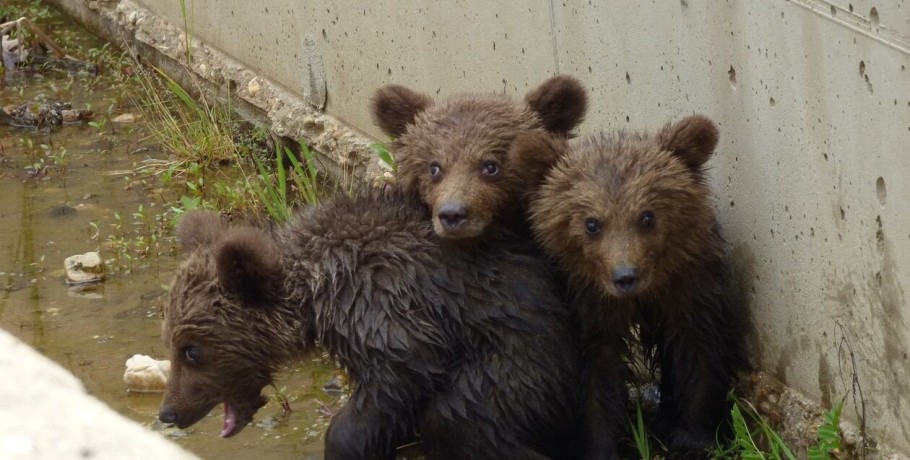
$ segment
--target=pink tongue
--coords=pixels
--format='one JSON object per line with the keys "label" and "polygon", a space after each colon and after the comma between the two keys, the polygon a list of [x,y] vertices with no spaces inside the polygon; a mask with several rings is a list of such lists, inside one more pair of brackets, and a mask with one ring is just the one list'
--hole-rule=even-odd
{"label": "pink tongue", "polygon": [[223,428],[221,432],[221,437],[228,437],[234,434],[235,428],[236,430],[237,415],[231,406],[226,402],[224,402],[224,417]]}

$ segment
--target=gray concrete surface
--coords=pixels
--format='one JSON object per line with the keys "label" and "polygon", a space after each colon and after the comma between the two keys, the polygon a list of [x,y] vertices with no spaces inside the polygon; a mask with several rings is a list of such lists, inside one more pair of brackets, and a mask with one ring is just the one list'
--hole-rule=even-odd
{"label": "gray concrete surface", "polygon": [[0,403],[0,458],[11,460],[128,459],[177,460],[197,458],[159,435],[120,415],[87,393],[79,380],[60,366],[41,355],[5,331],[0,329]]}
{"label": "gray concrete surface", "polygon": [[[695,111],[710,115],[722,126],[718,155],[710,164],[717,205],[755,324],[754,355],[759,368],[824,407],[847,396],[846,417],[882,442],[910,453],[910,309],[906,292],[910,285],[910,2],[903,0],[820,0],[612,2],[562,2],[534,0],[519,3],[470,1],[422,2],[400,0],[315,2],[278,0],[186,0],[192,13],[186,18],[193,36],[191,71],[219,85],[233,87],[239,97],[265,112],[281,135],[307,136],[316,148],[342,165],[381,174],[361,132],[381,139],[366,110],[374,89],[387,82],[403,83],[436,95],[465,90],[501,91],[518,96],[550,74],[569,73],[580,77],[591,91],[592,110],[580,131],[651,128]],[[183,17],[174,0],[103,1],[53,0],[86,22],[177,63],[183,58]]]}

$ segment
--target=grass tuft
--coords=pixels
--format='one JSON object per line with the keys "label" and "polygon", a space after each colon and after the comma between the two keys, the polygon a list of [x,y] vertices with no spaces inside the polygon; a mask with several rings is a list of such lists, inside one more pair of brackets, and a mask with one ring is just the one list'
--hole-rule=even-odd
{"label": "grass tuft", "polygon": [[[276,147],[275,152],[276,165],[272,181],[273,174],[269,172],[264,162],[258,158],[254,157],[259,175],[248,179],[249,185],[258,197],[270,218],[277,222],[283,223],[289,219],[295,203],[300,202],[308,204],[314,204],[318,202],[319,195],[318,180],[318,171],[315,165],[315,154],[301,141],[301,153],[304,160],[302,164],[290,149],[284,146]],[[285,168],[284,162],[285,158],[291,163],[290,168]]]}

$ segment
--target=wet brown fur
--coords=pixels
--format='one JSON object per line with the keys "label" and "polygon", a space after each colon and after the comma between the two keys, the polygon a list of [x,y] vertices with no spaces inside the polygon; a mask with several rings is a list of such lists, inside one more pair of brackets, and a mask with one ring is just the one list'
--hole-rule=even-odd
{"label": "wet brown fur", "polygon": [[[614,385],[622,344],[614,338],[630,338],[631,325],[639,323],[646,346],[656,346],[661,370],[661,419],[666,423],[669,445],[675,453],[697,451],[714,445],[716,431],[726,411],[725,399],[736,370],[746,365],[744,341],[746,314],[742,306],[730,302],[728,272],[724,257],[724,243],[720,235],[703,167],[719,140],[716,126],[704,116],[691,116],[667,125],[656,134],[636,133],[599,134],[574,141],[567,151],[559,152],[560,146],[529,143],[526,149],[557,149],[556,154],[564,157],[550,173],[531,206],[532,224],[537,240],[568,271],[574,307],[579,308],[591,370],[588,383],[594,399],[588,403],[589,434],[596,439],[598,431],[616,433],[624,415],[616,409],[617,401],[623,401],[625,389]],[[638,283],[631,292],[620,289],[613,276],[617,269],[637,269]],[[599,232],[590,235],[586,227],[588,218],[599,222]],[[652,212],[655,219],[653,227],[643,224],[643,213]]]}
{"label": "wet brown fur", "polygon": [[[517,103],[504,95],[471,93],[455,95],[439,101],[399,85],[390,85],[379,89],[373,99],[373,121],[385,132],[396,139],[391,145],[397,166],[397,179],[405,190],[418,192],[430,208],[435,232],[441,236],[454,239],[474,238],[497,228],[526,229],[525,218],[526,196],[537,185],[556,158],[537,156],[518,156],[509,148],[517,135],[531,132],[548,133],[566,137],[583,119],[587,103],[585,90],[577,80],[568,76],[557,76],[549,79],[526,95],[524,103]],[[462,208],[467,222],[454,229],[444,225],[440,219],[440,209]],[[483,166],[489,162],[495,163],[500,170],[495,176],[483,175]],[[438,177],[430,177],[430,164],[437,164],[441,171]]]}
{"label": "wet brown fur", "polygon": [[[196,422],[220,402],[227,401],[236,409],[240,428],[247,423],[262,404],[261,388],[270,383],[277,367],[299,358],[318,343],[345,365],[355,385],[349,402],[334,415],[326,435],[326,459],[394,458],[395,448],[419,430],[428,458],[538,458],[571,457],[577,399],[573,388],[579,366],[576,342],[564,303],[559,300],[549,266],[528,244],[494,240],[471,251],[435,236],[424,207],[414,195],[366,193],[353,198],[340,196],[304,210],[290,224],[269,231],[250,227],[227,227],[211,213],[192,212],[182,219],[178,233],[188,243],[189,257],[176,276],[164,314],[163,336],[171,352],[172,373],[161,411],[183,428]],[[186,352],[191,346],[199,357],[190,362]]]}

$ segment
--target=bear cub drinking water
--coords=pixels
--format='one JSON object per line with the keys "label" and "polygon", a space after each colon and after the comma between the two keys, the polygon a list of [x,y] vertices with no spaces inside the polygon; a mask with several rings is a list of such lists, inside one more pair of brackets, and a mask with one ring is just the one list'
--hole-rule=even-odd
{"label": "bear cub drinking water", "polygon": [[176,276],[164,312],[163,337],[171,352],[172,371],[159,418],[183,428],[197,422],[219,403],[224,403],[224,437],[239,433],[265,401],[261,393],[279,366],[300,359],[318,343],[345,365],[355,386],[348,402],[333,416],[325,438],[326,459],[394,459],[396,448],[419,432],[423,451],[431,459],[572,458],[577,414],[578,347],[566,305],[559,299],[549,264],[521,239],[489,240],[469,250],[436,236],[423,203],[414,194],[369,192],[350,198],[342,195],[303,210],[288,224],[270,230],[225,224],[214,213],[190,212],[179,223],[178,236],[189,257]]}

